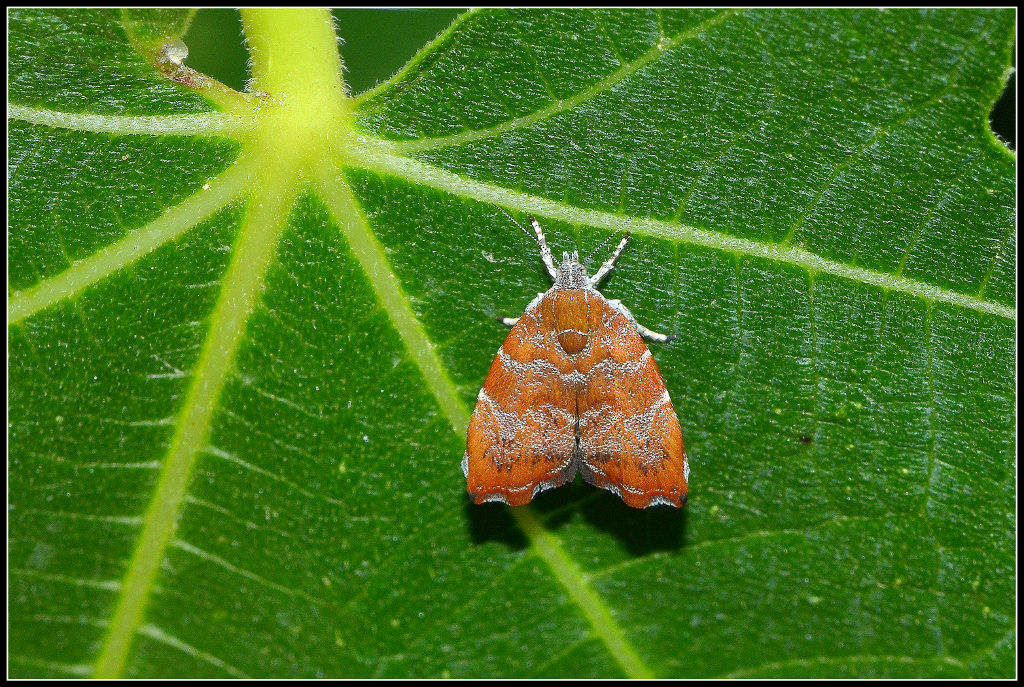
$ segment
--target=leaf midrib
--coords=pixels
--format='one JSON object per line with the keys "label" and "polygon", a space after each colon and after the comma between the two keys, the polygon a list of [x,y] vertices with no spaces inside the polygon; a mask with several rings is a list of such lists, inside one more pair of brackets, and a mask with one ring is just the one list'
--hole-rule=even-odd
{"label": "leaf midrib", "polygon": [[[251,203],[208,328],[209,333],[203,345],[195,372],[177,421],[170,449],[164,459],[140,532],[95,669],[95,677],[120,677],[134,637],[142,623],[147,602],[160,566],[174,532],[194,462],[207,439],[211,421],[249,315],[259,296],[265,273],[272,260],[284,214],[291,203],[293,192],[261,193],[262,202]],[[291,170],[278,168],[266,176],[266,183],[252,190],[292,188],[286,179]]]}

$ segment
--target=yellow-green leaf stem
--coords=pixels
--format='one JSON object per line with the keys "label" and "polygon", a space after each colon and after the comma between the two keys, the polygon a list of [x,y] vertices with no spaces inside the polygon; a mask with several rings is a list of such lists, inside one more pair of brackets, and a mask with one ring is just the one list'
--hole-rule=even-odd
{"label": "yellow-green leaf stem", "polygon": [[134,638],[144,620],[146,606],[161,563],[174,532],[197,453],[203,448],[209,434],[210,422],[252,309],[260,295],[264,276],[275,255],[275,248],[302,176],[301,170],[325,151],[326,132],[337,129],[345,112],[343,83],[329,12],[305,10],[253,10],[245,14],[245,27],[253,48],[253,71],[256,84],[270,93],[270,103],[260,114],[243,154],[261,162],[249,178],[252,183],[249,211],[223,284],[218,303],[209,322],[209,332],[176,426],[170,450],[164,458],[156,488],[123,583],[95,671],[96,677],[117,677],[121,674]]}
{"label": "yellow-green leaf stem", "polygon": [[244,26],[252,57],[252,88],[266,94],[266,104],[262,107],[254,135],[267,165],[275,165],[278,159],[294,156],[301,166],[307,168],[329,155],[329,151],[348,145],[352,130],[349,100],[346,95],[333,21],[328,10],[253,9],[242,12]]}

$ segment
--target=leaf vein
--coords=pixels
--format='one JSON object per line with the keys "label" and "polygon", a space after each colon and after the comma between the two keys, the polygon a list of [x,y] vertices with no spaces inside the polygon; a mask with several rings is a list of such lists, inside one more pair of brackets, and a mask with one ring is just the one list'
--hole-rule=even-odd
{"label": "leaf vein", "polygon": [[568,98],[558,98],[538,68],[538,72],[553,100],[552,104],[534,112],[485,129],[470,130],[451,135],[392,142],[395,150],[404,153],[438,149],[492,137],[525,128],[579,106],[606,92],[645,66],[659,59],[662,54],[688,40],[698,36],[736,14],[740,10],[725,9],[693,27],[661,42],[633,61],[629,62],[594,85]]}
{"label": "leaf vein", "polygon": [[961,56],[957,73],[948,79],[945,86],[934,96],[908,109],[900,116],[880,125],[870,137],[862,143],[849,155],[836,165],[817,191],[813,199],[794,221],[780,242],[783,247],[789,246],[798,230],[820,203],[825,193],[844,172],[868,150],[885,137],[896,131],[917,115],[922,113],[930,107],[941,102],[943,97],[954,90],[958,83],[960,73],[966,65],[966,58]]}
{"label": "leaf vein", "polygon": [[119,241],[101,249],[89,257],[72,264],[68,269],[29,288],[11,294],[8,303],[8,315],[11,323],[15,323],[63,300],[77,295],[90,286],[133,263],[165,244],[174,240],[230,204],[244,190],[259,161],[240,161],[210,181],[206,190],[195,193],[148,224],[132,232]]}
{"label": "leaf vein", "polygon": [[139,627],[139,633],[161,643],[176,649],[203,662],[211,664],[236,678],[249,679],[247,674],[215,656],[193,646],[151,624]]}
{"label": "leaf vein", "polygon": [[[273,188],[276,192],[266,193],[264,202],[251,204],[239,235],[233,257],[227,268],[218,300],[209,319],[208,330],[197,365],[179,414],[173,438],[164,458],[135,548],[129,561],[115,609],[95,667],[95,677],[112,677],[121,675],[135,635],[142,623],[158,572],[174,532],[196,456],[205,445],[216,406],[250,314],[261,293],[264,277],[273,257],[286,212],[294,196],[294,168],[284,163],[261,177],[256,188]],[[235,166],[230,177],[237,184],[248,177],[244,166]],[[218,193],[212,206],[218,207],[232,194]],[[192,224],[184,222],[177,229],[179,233]]]}
{"label": "leaf vein", "polygon": [[918,657],[902,655],[876,654],[858,654],[853,655],[807,658],[796,658],[779,661],[766,662],[759,665],[738,670],[719,676],[721,678],[731,678],[754,677],[761,675],[761,671],[783,669],[787,667],[815,668],[818,675],[823,667],[853,662],[862,663],[897,663],[909,665],[924,664],[929,664],[937,661],[958,667],[964,667],[961,662],[951,656],[931,657]]}
{"label": "leaf vein", "polygon": [[263,577],[253,572],[236,565],[223,558],[199,548],[181,539],[175,539],[172,544],[175,548],[191,554],[216,565],[230,572],[253,581],[265,587],[275,590],[288,596],[300,598],[322,607],[331,609],[338,610],[336,605],[300,590],[291,588]]}
{"label": "leaf vein", "polygon": [[962,308],[1010,319],[1016,319],[1016,308],[909,278],[824,258],[797,245],[785,246],[775,243],[768,243],[653,218],[630,218],[614,212],[584,209],[561,202],[470,179],[404,156],[396,155],[381,140],[362,138],[363,144],[358,159],[352,161],[355,165],[405,179],[409,182],[453,193],[502,207],[513,212],[526,213],[568,223],[615,231],[628,222],[632,232],[801,267],[813,272],[821,272],[880,288],[903,293],[928,301],[943,302]]}
{"label": "leaf vein", "polygon": [[[831,516],[803,527],[760,530],[751,531],[737,536],[711,539],[688,545],[685,550],[686,556],[703,549],[724,545],[739,544],[786,536],[795,536],[804,537],[813,532],[830,527],[862,522],[879,522],[898,517],[906,517],[906,514],[886,513],[881,515],[859,516]],[[588,578],[592,580],[614,574],[637,566],[675,557],[678,553],[667,551],[659,551],[643,557],[631,558],[588,574]]]}
{"label": "leaf vein", "polygon": [[253,126],[250,119],[239,115],[219,112],[192,114],[175,114],[148,116],[102,115],[83,113],[74,113],[15,105],[8,105],[8,118],[36,125],[84,132],[123,135],[180,136],[223,136],[238,137]]}
{"label": "leaf vein", "polygon": [[310,491],[280,475],[243,460],[219,448],[212,446],[206,446],[205,453],[236,464],[245,469],[267,477],[272,480],[282,483],[311,499],[323,501],[332,505],[344,507],[345,503],[336,499]]}
{"label": "leaf vein", "polygon": [[[408,296],[403,292],[382,248],[373,235],[360,208],[346,183],[333,165],[326,165],[316,171],[317,184],[329,209],[350,242],[351,248],[361,265],[411,356],[454,431],[462,437],[468,426],[469,414],[439,359],[436,350],[410,306]],[[580,609],[613,658],[620,664],[626,675],[633,677],[652,677],[653,673],[643,663],[627,640],[602,599],[595,593],[576,565],[570,559],[557,539],[545,529],[528,508],[512,509],[513,517],[536,551]]]}

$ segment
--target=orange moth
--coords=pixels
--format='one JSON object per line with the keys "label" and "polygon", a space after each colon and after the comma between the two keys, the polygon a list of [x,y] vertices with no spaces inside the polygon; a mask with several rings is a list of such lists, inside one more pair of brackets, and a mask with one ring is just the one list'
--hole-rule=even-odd
{"label": "orange moth", "polygon": [[629,238],[628,232],[593,276],[589,276],[577,252],[563,253],[562,262],[556,264],[538,221],[530,217],[541,256],[554,283],[549,291],[537,295],[520,318],[502,320],[513,328],[494,359],[480,393],[468,428],[467,447],[462,463],[469,493],[476,504],[495,501],[514,506],[527,504],[539,492],[572,481],[578,469],[589,484],[617,493],[629,507],[641,508],[661,504],[679,507],[685,502],[689,470],[679,422],[657,366],[641,337],[664,343],[675,338],[643,328],[620,301],[606,299],[595,287],[612,269]]}

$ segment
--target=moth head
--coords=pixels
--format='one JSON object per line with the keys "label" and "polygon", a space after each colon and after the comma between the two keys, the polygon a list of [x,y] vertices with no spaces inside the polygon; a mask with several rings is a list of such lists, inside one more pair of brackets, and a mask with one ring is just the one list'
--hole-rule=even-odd
{"label": "moth head", "polygon": [[557,267],[557,276],[555,282],[555,287],[563,289],[581,289],[589,287],[588,275],[584,266],[580,261],[577,250],[571,253],[567,252],[563,252],[563,259]]}

